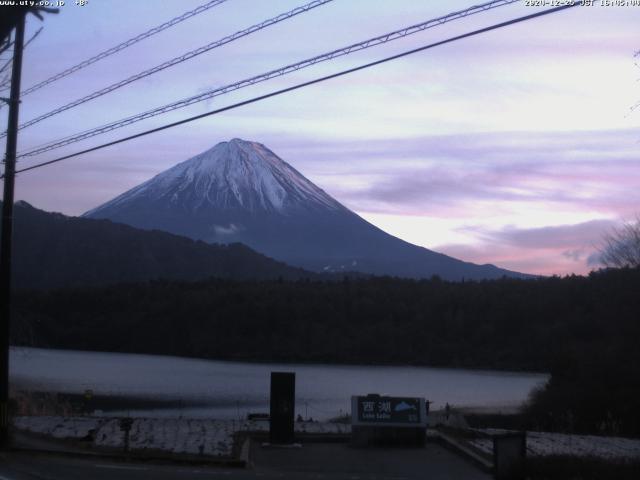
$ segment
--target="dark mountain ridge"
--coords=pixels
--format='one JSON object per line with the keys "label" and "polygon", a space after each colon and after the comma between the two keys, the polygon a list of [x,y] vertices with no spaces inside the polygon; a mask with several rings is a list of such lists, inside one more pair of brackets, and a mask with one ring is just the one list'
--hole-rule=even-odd
{"label": "dark mountain ridge", "polygon": [[33,207],[25,202],[17,202],[15,206],[14,230],[13,283],[16,289],[94,286],[126,282],[137,282],[158,279],[186,280],[190,281],[216,277],[240,280],[253,279],[292,279],[318,277],[313,273],[289,266],[266,257],[241,244],[214,245],[160,231],[146,231],[109,221],[66,216],[58,213],[49,213]]}

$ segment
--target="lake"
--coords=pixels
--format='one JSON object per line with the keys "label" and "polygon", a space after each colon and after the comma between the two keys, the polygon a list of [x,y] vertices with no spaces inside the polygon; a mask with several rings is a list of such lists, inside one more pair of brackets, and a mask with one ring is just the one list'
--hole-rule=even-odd
{"label": "lake", "polygon": [[74,351],[12,347],[10,351],[10,378],[14,389],[82,394],[87,389],[93,390],[95,396],[137,397],[158,400],[156,408],[146,406],[108,414],[129,414],[137,416],[171,416],[223,418],[245,417],[248,412],[268,412],[270,371],[296,372],[296,414],[322,420],[350,412],[350,395],[382,394],[423,397],[432,402],[431,409],[440,409],[447,403],[455,407],[504,409],[511,410],[520,406],[534,388],[545,383],[550,378],[547,374],[401,366],[371,366],[248,363],[148,355]]}

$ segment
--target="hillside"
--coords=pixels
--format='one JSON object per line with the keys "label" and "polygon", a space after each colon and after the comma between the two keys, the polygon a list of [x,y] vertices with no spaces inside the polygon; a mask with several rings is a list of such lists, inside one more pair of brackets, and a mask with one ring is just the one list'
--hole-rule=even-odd
{"label": "hillside", "polygon": [[316,276],[297,268],[293,268],[259,254],[241,244],[213,245],[160,231],[145,231],[106,220],[97,220],[66,216],[37,209],[24,202],[18,202],[15,207],[13,276],[14,288],[21,289],[104,285],[125,282],[136,282],[157,279],[196,280],[214,277],[237,279],[294,279]]}

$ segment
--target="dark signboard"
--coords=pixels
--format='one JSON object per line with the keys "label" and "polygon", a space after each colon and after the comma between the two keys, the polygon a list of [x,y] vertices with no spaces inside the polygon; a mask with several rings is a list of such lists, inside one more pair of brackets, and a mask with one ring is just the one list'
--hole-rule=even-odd
{"label": "dark signboard", "polygon": [[352,420],[354,424],[370,424],[404,426],[418,426],[426,424],[426,408],[424,399],[420,398],[406,397],[393,397],[374,395],[352,397]]}

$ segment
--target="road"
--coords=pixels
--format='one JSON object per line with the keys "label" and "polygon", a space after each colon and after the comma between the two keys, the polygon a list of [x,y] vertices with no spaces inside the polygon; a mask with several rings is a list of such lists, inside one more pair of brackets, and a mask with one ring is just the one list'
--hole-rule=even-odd
{"label": "road", "polygon": [[186,465],[152,464],[137,462],[122,462],[96,458],[80,458],[55,455],[22,453],[5,453],[0,458],[0,480],[115,480],[140,480],[145,479],[164,480],[221,478],[244,479],[256,479],[255,473],[244,469],[236,469],[209,467],[194,467]]}
{"label": "road", "polygon": [[254,442],[251,456],[253,464],[250,468],[211,467],[141,462],[116,461],[97,457],[83,458],[37,453],[11,452],[0,455],[0,480],[141,480],[145,479],[162,480],[207,479],[228,478],[234,480],[254,479],[267,480],[277,479],[326,480],[411,480],[416,479],[443,480],[447,479],[464,480],[490,480],[492,476],[482,472],[470,463],[436,444],[429,444],[424,449],[353,449],[344,444],[310,444],[298,449],[266,449]]}

